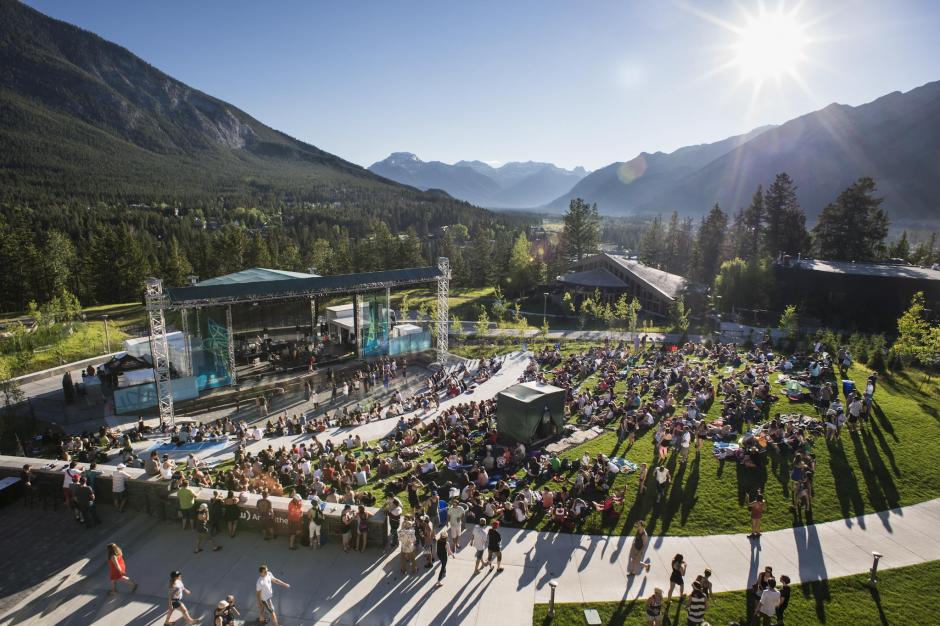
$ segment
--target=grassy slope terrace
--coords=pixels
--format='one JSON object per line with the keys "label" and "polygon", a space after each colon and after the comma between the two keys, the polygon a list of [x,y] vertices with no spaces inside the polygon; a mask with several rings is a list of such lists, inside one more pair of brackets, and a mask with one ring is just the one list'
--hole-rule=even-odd
{"label": "grassy slope terrace", "polygon": [[[877,591],[868,588],[868,575],[857,575],[804,585],[794,586],[785,616],[786,624],[801,625],[822,623],[864,626],[879,624],[904,625],[936,623],[936,604],[937,590],[940,586],[940,562],[923,564],[879,572]],[[533,625],[573,626],[585,624],[584,609],[596,609],[603,624],[613,626],[639,626],[648,624],[643,601],[557,604],[555,617],[550,622],[547,618],[548,605],[538,603],[534,609]],[[706,621],[716,626],[734,623],[748,624],[753,607],[744,591],[714,594],[705,615]],[[686,613],[673,602],[663,626],[685,624]]]}

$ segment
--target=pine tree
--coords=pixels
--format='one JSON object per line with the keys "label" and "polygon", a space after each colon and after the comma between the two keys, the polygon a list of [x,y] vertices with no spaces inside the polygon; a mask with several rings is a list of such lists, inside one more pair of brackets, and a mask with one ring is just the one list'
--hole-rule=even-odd
{"label": "pine tree", "polygon": [[666,253],[665,233],[660,216],[656,215],[653,219],[650,225],[646,231],[640,243],[640,260],[645,264],[654,267],[662,267],[665,261]]}
{"label": "pine tree", "polygon": [[694,259],[695,271],[693,275],[704,284],[708,285],[712,284],[724,257],[725,242],[728,225],[727,216],[716,203],[700,225],[694,247]]}
{"label": "pine tree", "polygon": [[600,220],[596,204],[590,205],[578,197],[571,200],[568,211],[564,217],[564,223],[563,238],[565,253],[570,260],[579,261],[597,251],[600,237]]}
{"label": "pine tree", "polygon": [[882,259],[886,251],[885,242],[889,225],[887,215],[881,207],[884,198],[874,197],[876,186],[874,180],[868,177],[860,179],[841,193],[835,201],[824,208],[813,231],[815,249],[820,258],[850,261],[870,261]]}
{"label": "pine tree", "polygon": [[530,253],[530,244],[524,232],[520,232],[513,245],[509,260],[505,281],[507,286],[507,293],[514,294],[520,294],[532,284],[532,268],[533,262]]}
{"label": "pine tree", "polygon": [[798,202],[795,184],[786,172],[778,173],[764,196],[764,207],[766,218],[766,227],[764,235],[764,243],[765,253],[771,258],[776,258],[779,253],[789,254],[794,256],[805,251],[809,239],[805,226],[805,212]]}
{"label": "pine tree", "polygon": [[909,259],[911,255],[911,250],[906,230],[904,230],[899,240],[892,245],[888,254],[893,258],[897,258],[905,260]]}
{"label": "pine tree", "polygon": [[755,262],[761,255],[764,245],[764,222],[766,217],[765,212],[762,186],[758,186],[750,204],[744,211],[742,217],[742,231],[738,234],[743,238],[738,251],[742,253],[745,260],[749,262]]}
{"label": "pine tree", "polygon": [[171,237],[168,247],[167,255],[163,264],[161,276],[164,282],[164,287],[178,287],[187,284],[187,277],[193,273],[193,269],[175,237]]}

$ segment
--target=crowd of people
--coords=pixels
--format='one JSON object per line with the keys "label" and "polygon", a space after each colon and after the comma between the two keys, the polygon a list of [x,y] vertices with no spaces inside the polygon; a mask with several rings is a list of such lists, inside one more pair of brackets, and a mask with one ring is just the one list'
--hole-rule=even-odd
{"label": "crowd of people", "polygon": [[[400,571],[414,573],[421,562],[428,569],[440,563],[438,583],[446,576],[447,559],[460,550],[464,529],[470,529],[468,543],[476,552],[476,570],[501,566],[501,526],[525,526],[535,517],[558,529],[574,531],[596,511],[605,523],[618,520],[631,482],[616,481],[626,471],[636,472],[636,498],[654,485],[657,504],[666,498],[673,478],[666,462],[672,458],[682,465],[708,445],[716,457],[749,469],[762,467],[770,450],[789,462],[791,508],[798,514],[813,511],[814,441],[820,435],[837,442],[843,431],[864,429],[878,380],[873,374],[859,390],[843,381],[843,402],[832,378],[846,366],[847,353],[831,358],[818,344],[810,355],[780,356],[763,344],[746,351],[735,345],[688,343],[671,349],[652,347],[640,351],[609,341],[571,355],[549,347],[536,354],[521,379],[550,383],[565,390],[565,416],[571,428],[599,428],[614,432],[626,455],[639,437],[651,432],[655,452],[649,463],[634,464],[603,454],[575,458],[504,441],[497,430],[495,399],[457,401],[440,410],[443,399],[459,398],[500,369],[499,360],[482,361],[479,371],[438,370],[407,400],[397,390],[386,405],[376,402],[312,417],[282,414],[254,427],[225,417],[205,424],[188,423],[162,434],[178,444],[219,439],[236,442],[232,462],[212,469],[191,454],[182,464],[154,451],[142,462],[133,455],[132,441],[147,434],[143,421],[126,434],[103,428],[94,435],[60,439],[61,456],[71,462],[62,488],[77,519],[90,526],[97,522],[94,491],[96,448],[122,447],[126,461],[139,463],[148,474],[167,480],[179,497],[183,528],[195,531],[194,551],[222,548],[213,537],[224,532],[235,537],[247,493],[261,494],[258,508],[266,540],[276,536],[269,496],[288,496],[289,548],[301,542],[317,549],[322,544],[323,503],[342,504],[343,550],[364,550],[368,540],[368,507],[384,505],[391,546],[400,549]],[[333,382],[333,398],[363,393],[407,371],[390,360],[343,383]],[[760,596],[754,619],[782,619],[789,593],[785,576],[780,590],[772,577],[758,582]],[[333,439],[323,434],[330,426],[352,426],[383,418],[397,418],[392,434],[374,443],[355,435]],[[685,598],[685,563],[677,554],[665,598],[658,588],[646,605],[652,625],[678,590],[680,602]],[[711,592],[708,570],[691,584],[687,607],[689,623],[701,623]],[[761,536],[761,521],[768,504],[761,489],[744,494],[754,540]],[[642,557],[649,539],[641,519],[631,550],[628,571],[631,577],[650,569]],[[775,409],[787,398],[811,401],[817,415],[790,414]],[[113,483],[115,508],[122,512],[127,497],[122,463]],[[254,440],[299,435],[291,443],[247,449]],[[210,501],[197,505],[194,489],[212,489]],[[774,393],[773,382],[784,386],[783,393]]]}

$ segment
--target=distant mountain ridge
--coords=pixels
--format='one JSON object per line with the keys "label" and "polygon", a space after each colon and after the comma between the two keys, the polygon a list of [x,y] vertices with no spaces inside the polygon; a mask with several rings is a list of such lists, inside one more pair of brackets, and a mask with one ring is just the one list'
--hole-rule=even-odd
{"label": "distant mountain ridge", "polygon": [[568,192],[546,205],[550,210],[563,211],[572,197],[580,197],[609,214],[654,214],[675,211],[692,215],[704,214],[715,202],[731,213],[748,203],[757,186],[770,184],[776,174],[785,170],[796,181],[798,198],[812,220],[843,189],[862,176],[873,176],[892,220],[940,219],[940,80],[903,93],[897,91],[860,106],[833,104],[777,126],[765,127],[715,143],[679,149],[671,153],[641,154],[626,163],[615,163],[589,174]]}
{"label": "distant mountain ridge", "polygon": [[410,152],[395,152],[385,159],[369,166],[369,171],[395,181],[422,189],[441,189],[453,196],[481,206],[493,208],[531,208],[540,206],[569,189],[587,174],[583,167],[567,170],[548,163],[530,161],[526,162],[511,162],[495,167],[481,161],[459,161],[452,165],[437,161],[425,162]]}
{"label": "distant mountain ridge", "polygon": [[0,0],[0,200],[29,203],[78,199],[123,201],[264,202],[369,202],[374,207],[407,206],[410,212],[453,214],[457,202],[441,194],[429,194],[410,189],[267,126],[232,105],[197,90],[156,69],[126,49],[78,27],[51,18],[15,0]]}

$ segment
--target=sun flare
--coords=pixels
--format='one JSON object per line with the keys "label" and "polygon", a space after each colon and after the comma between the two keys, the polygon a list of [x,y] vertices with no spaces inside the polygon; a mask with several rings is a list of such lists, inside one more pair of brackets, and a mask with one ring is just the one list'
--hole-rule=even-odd
{"label": "sun flare", "polygon": [[785,74],[795,75],[804,59],[804,49],[806,42],[805,27],[797,20],[796,15],[779,10],[774,12],[763,11],[755,16],[748,16],[744,24],[735,29],[738,39],[733,46],[734,56],[734,64],[745,78],[761,81],[767,78],[778,78]]}

